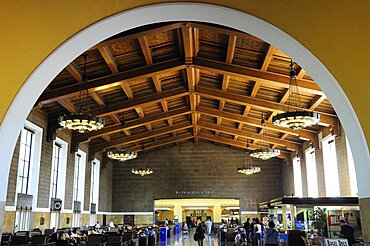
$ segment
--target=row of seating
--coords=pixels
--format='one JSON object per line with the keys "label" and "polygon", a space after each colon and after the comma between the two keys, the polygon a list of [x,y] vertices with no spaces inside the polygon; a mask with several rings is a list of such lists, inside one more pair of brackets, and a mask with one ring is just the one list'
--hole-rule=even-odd
{"label": "row of seating", "polygon": [[24,235],[24,233],[13,235],[10,233],[2,233],[1,246],[21,245],[36,246],[50,246],[55,245],[60,246],[64,246],[84,244],[91,246],[105,245],[110,246],[121,246],[124,244],[128,245],[132,245],[133,233],[124,233],[124,235],[120,235],[116,233],[96,234],[91,234],[86,237],[82,237],[77,240],[73,240],[69,239],[65,240],[59,240],[57,232],[54,232],[49,235],[45,234],[41,235],[37,234],[30,237],[28,235]]}

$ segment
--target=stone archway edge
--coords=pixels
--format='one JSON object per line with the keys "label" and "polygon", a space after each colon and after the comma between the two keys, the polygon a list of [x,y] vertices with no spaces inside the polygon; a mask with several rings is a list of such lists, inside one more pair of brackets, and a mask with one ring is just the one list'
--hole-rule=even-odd
{"label": "stone archway edge", "polygon": [[76,57],[92,46],[111,36],[126,30],[148,24],[169,21],[196,21],[214,23],[243,31],[260,38],[270,43],[295,59],[315,80],[328,97],[337,113],[346,132],[354,157],[359,193],[360,198],[370,197],[370,158],[364,133],[357,117],[348,99],[335,79],[321,62],[309,51],[305,47],[283,31],[264,21],[251,15],[232,9],[209,4],[193,3],[166,3],[145,6],[122,12],[102,20],[84,29],[66,41],[45,59],[28,78],[14,99],[4,118],[0,131],[0,143],[1,165],[4,173],[0,180],[0,201],[6,201],[8,177],[13,150],[21,127],[37,99],[54,77]]}

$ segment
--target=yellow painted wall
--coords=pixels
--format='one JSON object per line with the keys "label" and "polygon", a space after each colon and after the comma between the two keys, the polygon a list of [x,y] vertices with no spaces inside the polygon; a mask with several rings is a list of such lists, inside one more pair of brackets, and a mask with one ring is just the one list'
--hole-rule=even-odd
{"label": "yellow painted wall", "polygon": [[107,218],[106,219],[108,224],[110,221],[111,219],[115,225],[122,225],[123,223],[123,215],[107,215]]}
{"label": "yellow painted wall", "polygon": [[81,214],[81,222],[83,226],[90,225],[90,214]]}
{"label": "yellow painted wall", "polygon": [[[40,228],[42,230],[51,228],[50,227],[50,212],[35,212],[34,215],[34,228]],[[44,219],[44,224],[42,225],[40,224],[40,220],[42,216]]]}
{"label": "yellow painted wall", "polygon": [[[339,82],[350,100],[359,118],[369,143],[370,135],[370,119],[368,107],[370,103],[369,93],[370,89],[368,69],[370,65],[369,56],[370,44],[369,40],[370,34],[368,9],[370,9],[370,1],[348,0],[314,1],[306,0],[293,2],[286,0],[277,1],[273,0],[252,0],[246,1],[224,0],[204,0],[200,2],[225,6],[249,13],[274,25],[286,32],[300,42],[319,58]],[[93,23],[106,17],[125,10],[149,4],[163,2],[158,0],[112,0],[108,2],[103,0],[82,0],[78,1],[70,0],[48,1],[44,0],[34,1],[4,1],[1,9],[5,9],[0,16],[0,28],[2,35],[0,50],[1,57],[0,68],[0,90],[2,94],[0,98],[0,123],[17,92],[30,74],[51,52],[70,37]]]}
{"label": "yellow painted wall", "polygon": [[135,215],[134,221],[135,225],[140,226],[146,226],[150,225],[149,226],[153,225],[153,215]]}
{"label": "yellow painted wall", "polygon": [[61,213],[60,216],[60,221],[59,223],[60,227],[64,228],[71,227],[72,227],[72,220],[73,214],[71,213]]}
{"label": "yellow painted wall", "polygon": [[5,211],[4,216],[3,228],[3,232],[13,232],[14,229],[15,219],[16,212],[14,211]]}
{"label": "yellow painted wall", "polygon": [[158,217],[158,221],[162,222],[166,220],[166,218],[172,221],[174,221],[174,212],[172,211],[159,211]]}

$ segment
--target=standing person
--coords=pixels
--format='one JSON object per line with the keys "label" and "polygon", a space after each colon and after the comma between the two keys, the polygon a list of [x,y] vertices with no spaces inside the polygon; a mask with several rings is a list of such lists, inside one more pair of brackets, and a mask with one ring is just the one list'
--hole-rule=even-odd
{"label": "standing person", "polygon": [[203,241],[205,237],[204,233],[206,232],[204,230],[201,223],[199,223],[197,229],[196,227],[196,231],[194,235],[194,240],[198,242],[198,246],[203,246]]}
{"label": "standing person", "polygon": [[101,226],[100,225],[98,220],[97,223],[95,225],[95,229],[99,230]]}
{"label": "standing person", "polygon": [[210,219],[208,219],[205,223],[207,230],[208,235],[210,236],[211,235],[212,223]]}
{"label": "standing person", "polygon": [[247,243],[250,243],[250,236],[249,238],[250,234],[250,218],[247,218],[247,221],[244,223],[243,227],[245,231],[247,239]]}
{"label": "standing person", "polygon": [[164,224],[166,227],[169,223],[169,221],[166,217]]}
{"label": "standing person", "polygon": [[115,228],[115,226],[113,220],[111,218],[109,225],[109,231],[111,228]]}
{"label": "standing person", "polygon": [[271,220],[268,224],[269,228],[266,231],[264,238],[265,246],[276,246],[279,244],[280,238],[279,233],[275,228],[275,223],[272,221]]}
{"label": "standing person", "polygon": [[355,243],[354,235],[354,231],[353,227],[347,224],[345,220],[341,219],[340,222],[341,229],[340,233],[343,237],[344,238],[348,240],[349,245],[351,245]]}
{"label": "standing person", "polygon": [[256,246],[262,246],[263,241],[262,238],[262,227],[261,223],[260,223],[258,218],[256,218],[255,222],[254,227],[253,229],[255,234],[254,235],[255,239],[254,240]]}

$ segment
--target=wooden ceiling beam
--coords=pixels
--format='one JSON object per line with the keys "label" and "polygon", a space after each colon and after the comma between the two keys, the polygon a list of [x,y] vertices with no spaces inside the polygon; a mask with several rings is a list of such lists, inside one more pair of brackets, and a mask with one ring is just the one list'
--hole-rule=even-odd
{"label": "wooden ceiling beam", "polygon": [[[198,117],[196,113],[196,96],[193,92],[196,85],[196,75],[195,68],[191,67],[186,67],[186,77],[188,86],[189,94],[189,101],[191,113],[191,121],[193,126],[192,130],[194,138],[194,143],[198,145],[198,132],[197,123]],[[182,41],[182,46],[184,50],[185,58],[185,64],[191,64],[193,60],[194,54],[198,51],[194,48],[196,44],[199,51],[199,43],[196,43],[195,38],[196,33],[192,27],[188,25],[184,25],[181,27]],[[199,38],[199,35],[196,37]]]}
{"label": "wooden ceiling beam", "polygon": [[106,141],[106,142],[110,142],[110,137],[107,135],[103,135],[100,137]]}
{"label": "wooden ceiling beam", "polygon": [[[222,91],[226,91],[228,87],[230,79],[230,77],[229,75],[225,75],[223,76],[222,87]],[[225,101],[224,100],[220,100],[219,103],[219,110],[222,111],[223,111],[225,105]],[[217,125],[221,125],[222,122],[222,118],[217,118]],[[218,136],[219,132],[215,132],[215,135]],[[228,56],[226,59],[230,59]],[[229,41],[230,43],[230,38]],[[235,45],[234,48],[235,50]],[[232,61],[232,56],[231,59]],[[228,52],[229,54],[229,51]]]}
{"label": "wooden ceiling beam", "polygon": [[[296,107],[292,107],[288,105],[269,101],[265,100],[242,95],[228,92],[224,92],[220,90],[210,88],[201,86],[196,86],[196,93],[202,96],[218,100],[222,99],[223,100],[240,105],[244,105],[246,106],[250,105],[251,107],[258,108],[265,111],[276,112],[282,113],[291,110],[307,110],[307,109]],[[331,114],[324,112],[319,112],[321,116],[321,123],[326,125],[330,125],[336,123],[337,119],[336,115]]]}
{"label": "wooden ceiling beam", "polygon": [[[234,122],[246,124],[252,126],[262,128],[260,119],[253,118],[246,116],[239,115],[227,112],[222,112],[217,110],[199,106],[197,109],[198,113],[206,115],[213,117],[217,117]],[[270,122],[266,122],[265,125],[266,129],[278,132],[289,134],[300,138],[305,140],[309,140],[315,142],[317,141],[317,133],[315,132],[304,129],[298,130],[294,130],[287,128],[283,128],[276,126]]]}
{"label": "wooden ceiling beam", "polygon": [[[72,62],[67,67],[68,72],[80,83],[82,83],[82,75],[80,71],[76,65]],[[90,95],[95,101],[99,106],[103,106],[105,105],[104,101],[98,93],[94,91],[90,91],[89,93]]]}
{"label": "wooden ceiling beam", "polygon": [[[262,146],[250,144],[248,148],[247,149],[247,145],[245,142],[239,141],[233,139],[229,139],[218,136],[216,136],[209,134],[203,133],[201,132],[199,136],[201,139],[208,140],[214,142],[216,142],[230,146],[237,147],[243,149],[243,150],[248,149],[253,150],[261,147]],[[282,150],[281,149],[282,153],[278,156],[278,158],[285,159],[286,157],[286,153],[290,153],[290,151]]]}
{"label": "wooden ceiling beam", "polygon": [[[273,87],[277,86],[285,88],[289,88],[290,82],[289,76],[282,75],[274,73],[262,71],[246,67],[233,64],[229,64],[222,62],[212,60],[198,57],[194,57],[193,60],[194,67],[214,72],[221,74],[227,74],[231,76],[234,76],[260,82],[263,86]],[[320,95],[324,94],[317,85],[314,81],[307,80],[301,79],[297,79],[297,84],[299,88],[300,92],[304,92],[312,94]]]}
{"label": "wooden ceiling beam", "polygon": [[[116,114],[110,114],[109,116],[113,121],[114,122],[117,124],[120,124],[121,126],[122,122],[121,121]],[[126,136],[130,136],[131,134],[130,130],[126,129],[123,129],[123,131]],[[104,129],[108,128],[106,127],[102,128]],[[98,131],[99,132],[102,130]],[[73,137],[72,138],[73,140]]]}
{"label": "wooden ceiling beam", "polygon": [[109,67],[113,74],[117,73],[119,72],[117,64],[108,46],[102,46],[98,48],[98,49],[103,58]]}
{"label": "wooden ceiling beam", "polygon": [[105,149],[123,145],[126,145],[131,143],[138,142],[151,138],[157,137],[163,135],[168,134],[174,131],[178,131],[190,128],[193,126],[190,122],[185,122],[183,123],[177,124],[172,126],[168,126],[153,130],[149,132],[146,132],[129,136],[125,137],[127,138],[122,138],[109,141],[111,142],[106,143],[91,145],[89,147],[89,152],[96,153],[100,151],[104,151]]}
{"label": "wooden ceiling beam", "polygon": [[131,110],[140,107],[144,107],[158,103],[159,103],[163,100],[169,100],[189,95],[187,89],[183,88],[178,88],[171,90],[157,93],[140,98],[131,99],[113,104],[107,105],[103,108],[93,110],[89,113],[102,117],[107,116],[111,114],[118,113]]}
{"label": "wooden ceiling beam", "polygon": [[[215,124],[208,123],[204,122],[198,122],[198,126],[201,128],[213,131],[217,131],[232,135],[238,135],[245,138],[252,139],[256,141],[261,141],[261,137],[260,135],[256,133],[248,132],[229,127],[222,126],[218,126]],[[277,144],[277,145],[285,147],[290,150],[297,150],[298,146],[302,145],[301,143],[293,142],[294,141],[281,140],[281,139],[268,136],[264,136],[264,141],[271,144]]]}
{"label": "wooden ceiling beam", "polygon": [[187,64],[191,64],[193,59],[194,53],[194,39],[193,34],[192,27],[188,25],[183,25],[185,26],[181,26],[182,38],[183,45],[184,49],[185,57],[185,63]]}
{"label": "wooden ceiling beam", "polygon": [[[279,103],[283,104],[288,100],[290,92],[289,88],[288,88],[284,89],[284,90],[280,97]],[[275,114],[275,112],[271,112],[268,118],[267,117],[267,121],[271,122],[273,117]]]}
{"label": "wooden ceiling beam", "polygon": [[161,92],[162,91],[161,82],[159,78],[159,76],[153,76],[152,79],[153,82],[157,92]]}
{"label": "wooden ceiling beam", "polygon": [[194,56],[198,55],[199,49],[200,48],[199,43],[199,28],[194,27],[193,30],[193,35],[194,39],[193,37],[194,45]]}
{"label": "wooden ceiling beam", "polygon": [[[134,96],[132,91],[128,83],[123,83],[125,82],[121,83],[121,87],[126,95],[128,99],[133,100],[134,100]],[[140,118],[144,118],[144,112],[142,108],[143,107],[136,107],[134,108]],[[150,124],[149,124],[147,124],[145,125],[149,132],[152,128]]]}
{"label": "wooden ceiling beam", "polygon": [[58,100],[58,103],[66,109],[71,113],[77,114],[75,113],[77,113],[77,109],[72,102],[67,99],[60,99],[62,100]]}
{"label": "wooden ceiling beam", "polygon": [[304,70],[301,68],[297,75],[297,78],[302,79],[306,73],[305,70]]}
{"label": "wooden ceiling beam", "polygon": [[[139,43],[144,57],[147,64],[148,65],[153,65],[153,61],[151,53],[151,49],[150,49],[147,36],[143,36],[138,38]],[[152,80],[155,86],[157,92],[161,92],[162,90],[160,81],[157,75],[153,75],[155,76],[152,76]],[[135,110],[138,114],[140,118],[144,118],[144,112],[142,108],[135,108]],[[166,112],[165,108],[167,108],[167,104],[165,100],[161,102],[162,107],[164,111],[165,112]],[[146,128],[151,132],[152,128],[151,124],[146,124]],[[170,126],[172,121],[169,120],[168,123]]]}
{"label": "wooden ceiling beam", "polygon": [[309,104],[309,108],[307,109],[311,110],[314,110],[327,98],[323,95],[321,96],[315,96],[315,97]]}
{"label": "wooden ceiling beam", "polygon": [[152,65],[153,63],[151,52],[148,42],[147,36],[143,36],[138,38],[139,43],[144,56],[145,60],[147,64],[148,65]]}
{"label": "wooden ceiling beam", "polygon": [[108,134],[112,134],[124,130],[128,131],[131,129],[143,126],[146,124],[150,124],[163,121],[169,118],[181,116],[186,115],[192,113],[186,108],[180,108],[168,112],[156,114],[142,118],[124,122],[124,124],[120,123],[113,125],[104,127],[104,128],[98,131],[91,132],[84,134],[76,134],[72,136],[73,142],[78,143],[84,142],[94,138],[100,137],[101,135]]}
{"label": "wooden ceiling beam", "polygon": [[[176,143],[190,139],[194,138],[192,137],[194,136],[190,133],[186,133],[184,134],[178,135],[160,140],[156,142],[149,143],[145,145],[145,151],[151,149],[158,148],[158,147],[171,144]],[[133,151],[139,152],[143,150],[139,146],[131,149]]]}
{"label": "wooden ceiling beam", "polygon": [[226,63],[231,64],[234,57],[236,44],[237,38],[237,36],[235,35],[229,35],[228,46],[226,58]]}
{"label": "wooden ceiling beam", "polygon": [[66,68],[69,73],[79,82],[81,83],[82,81],[82,74],[81,74],[79,69],[78,68],[75,64],[74,62],[71,62]]}
{"label": "wooden ceiling beam", "polygon": [[104,99],[103,99],[99,93],[95,91],[91,91],[90,94],[91,96],[94,100],[99,106],[104,107],[105,105]]}
{"label": "wooden ceiling beam", "polygon": [[186,67],[184,63],[181,59],[174,59],[152,65],[138,68],[94,79],[90,79],[88,83],[71,85],[47,91],[44,92],[39,98],[38,102],[43,104],[53,102],[59,99],[68,97],[73,96],[78,96],[80,91],[86,90],[91,91],[96,91],[104,89],[110,87],[120,86],[122,82],[127,83],[150,77],[164,73],[180,70]]}
{"label": "wooden ceiling beam", "polygon": [[269,46],[265,55],[265,57],[262,64],[261,65],[261,70],[263,71],[267,71],[269,65],[272,59],[275,52],[276,52],[276,48],[274,46],[270,45]]}
{"label": "wooden ceiling beam", "polygon": [[[260,83],[258,82],[254,82],[252,92],[251,90],[250,97],[254,97],[256,96],[258,91],[260,87]],[[247,116],[248,115],[250,110],[251,110],[251,106],[247,105],[249,106],[246,106],[244,111],[243,116]],[[243,127],[243,123],[239,123],[238,128],[240,131]],[[235,136],[234,139],[237,140],[238,136]]]}

